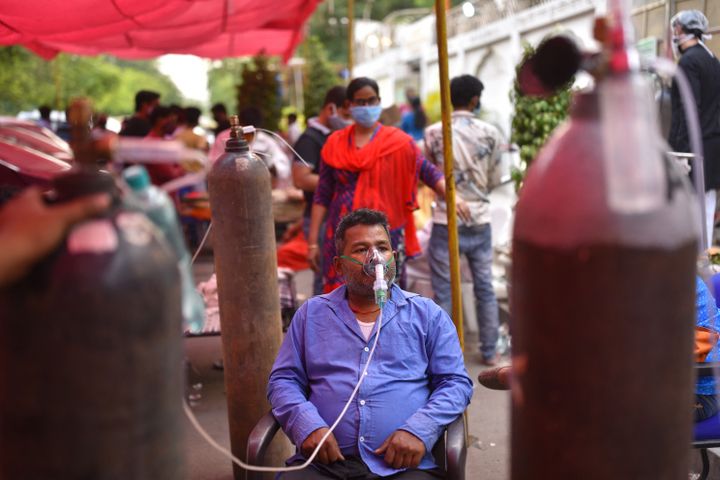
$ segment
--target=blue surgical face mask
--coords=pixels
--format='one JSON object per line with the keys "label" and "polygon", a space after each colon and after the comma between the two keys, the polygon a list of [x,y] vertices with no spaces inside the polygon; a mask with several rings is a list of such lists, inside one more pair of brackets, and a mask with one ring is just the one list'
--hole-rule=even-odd
{"label": "blue surgical face mask", "polygon": [[379,104],[374,106],[352,106],[350,109],[350,113],[356,123],[364,127],[369,128],[373,126],[378,120],[382,111],[382,107]]}

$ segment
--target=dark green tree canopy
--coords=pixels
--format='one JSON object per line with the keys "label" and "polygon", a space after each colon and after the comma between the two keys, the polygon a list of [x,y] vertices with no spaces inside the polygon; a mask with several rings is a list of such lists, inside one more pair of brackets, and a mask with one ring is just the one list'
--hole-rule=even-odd
{"label": "dark green tree canopy", "polygon": [[125,61],[109,56],[84,57],[73,55],[61,54],[51,61],[46,61],[20,46],[0,47],[0,84],[3,90],[0,100],[0,114],[14,115],[23,110],[32,110],[44,104],[63,111],[72,97],[87,96],[93,101],[95,109],[111,115],[128,115],[134,111],[134,95],[138,90],[147,89],[161,93],[163,103],[181,103],[183,99],[175,84],[157,69],[154,61]]}
{"label": "dark green tree canopy", "polygon": [[247,107],[256,107],[261,111],[263,118],[263,128],[274,131],[278,130],[281,114],[281,99],[278,92],[280,88],[277,61],[264,55],[258,55],[245,64],[241,76],[237,98],[238,112]]}

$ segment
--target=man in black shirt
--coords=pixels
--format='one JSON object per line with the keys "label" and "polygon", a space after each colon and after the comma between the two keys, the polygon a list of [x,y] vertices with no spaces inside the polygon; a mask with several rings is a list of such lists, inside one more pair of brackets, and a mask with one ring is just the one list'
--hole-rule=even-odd
{"label": "man in black shirt", "polygon": [[230,123],[228,118],[227,109],[223,103],[216,103],[211,107],[211,111],[213,118],[216,122],[217,125],[214,131],[216,138],[221,132],[230,128]]}
{"label": "man in black shirt", "polygon": [[[303,190],[306,204],[303,219],[303,231],[307,239],[314,192],[318,184],[321,152],[327,138],[332,131],[341,129],[350,124],[348,111],[345,104],[345,87],[335,86],[328,91],[324,100],[323,106],[317,116],[307,120],[307,129],[303,132],[294,145],[294,149],[307,164],[296,157],[293,162],[292,173],[294,187]],[[318,271],[315,271],[314,294],[322,294],[322,278]],[[308,245],[312,249],[321,249],[322,245]]]}
{"label": "man in black shirt", "polygon": [[[706,195],[706,219],[708,238],[708,245],[712,245],[715,211],[717,199],[717,190],[720,186],[720,63],[703,41],[707,37],[708,22],[705,16],[698,10],[686,10],[678,13],[671,21],[673,48],[680,57],[678,64],[688,78],[698,111],[704,151],[704,175]],[[674,151],[687,153],[691,152],[687,124],[678,88],[674,81],[671,94],[672,112],[669,142]]]}
{"label": "man in black shirt", "polygon": [[123,136],[138,137],[144,137],[151,131],[151,125],[149,119],[150,115],[155,107],[159,104],[160,94],[153,91],[141,90],[136,93],[135,100],[135,111],[134,115],[125,121],[119,135]]}

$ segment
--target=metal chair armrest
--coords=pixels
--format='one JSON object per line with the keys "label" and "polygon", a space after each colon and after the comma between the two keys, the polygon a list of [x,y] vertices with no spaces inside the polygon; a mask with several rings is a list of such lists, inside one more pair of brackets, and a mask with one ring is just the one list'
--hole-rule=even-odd
{"label": "metal chair armrest", "polygon": [[[251,432],[248,438],[247,449],[247,462],[252,465],[262,465],[264,460],[265,454],[274,437],[280,428],[280,425],[270,411],[259,420]],[[263,474],[256,472],[248,471],[248,480],[261,479]]]}
{"label": "metal chair armrest", "polygon": [[694,364],[694,368],[698,377],[713,376],[715,373],[715,371],[720,371],[720,362],[711,362],[707,363],[698,363]]}
{"label": "metal chair armrest", "polygon": [[450,480],[465,480],[465,473],[467,450],[465,416],[461,415],[447,427],[446,444],[446,453],[447,463],[446,468],[447,474],[446,478]]}

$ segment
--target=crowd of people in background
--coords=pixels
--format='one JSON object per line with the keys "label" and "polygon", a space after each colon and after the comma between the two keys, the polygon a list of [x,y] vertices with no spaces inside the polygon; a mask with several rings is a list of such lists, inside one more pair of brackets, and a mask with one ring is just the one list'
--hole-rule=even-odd
{"label": "crowd of people in background", "polygon": [[[344,282],[333,261],[337,254],[332,238],[341,219],[350,212],[364,207],[382,211],[388,217],[393,250],[396,254],[398,284],[403,288],[408,286],[405,270],[408,261],[426,249],[432,269],[432,285],[437,303],[450,314],[449,274],[442,148],[439,125],[429,125],[428,117],[415,90],[406,89],[406,104],[383,109],[379,85],[370,78],[360,77],[351,81],[347,87],[338,85],[328,90],[320,110],[306,119],[304,131],[296,111],[288,113],[284,131],[265,130],[262,110],[252,106],[241,106],[238,114],[241,125],[253,125],[256,129],[251,149],[268,167],[274,191],[293,192],[281,197],[292,202],[304,202],[304,209],[295,225],[284,225],[275,232],[280,243],[301,234],[299,255],[305,258],[301,265],[315,270],[314,293],[329,293]],[[462,222],[460,229],[461,253],[467,256],[472,270],[480,332],[481,361],[488,366],[496,362],[495,346],[498,326],[497,305],[492,287],[490,267],[492,256],[488,203],[489,191],[499,184],[502,139],[496,128],[475,118],[483,87],[479,79],[466,75],[452,80],[453,128],[457,140],[455,149],[458,214]],[[217,103],[209,110],[216,127],[200,128],[201,109],[193,106],[164,105],[158,92],[142,90],[135,95],[133,114],[123,120],[118,136],[142,138],[152,141],[174,141],[207,155],[208,167],[223,153],[230,131],[229,114],[225,104]],[[419,185],[429,186],[436,198],[430,245],[420,245],[413,213],[418,207]],[[152,183],[162,185],[193,171],[188,165],[157,162],[146,164]],[[117,134],[107,129],[107,116],[99,112],[94,118],[93,138]],[[39,124],[64,135],[70,129],[50,122],[50,108],[41,106]]]}

